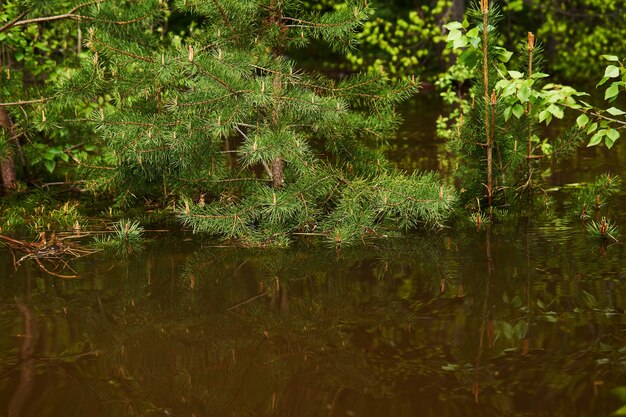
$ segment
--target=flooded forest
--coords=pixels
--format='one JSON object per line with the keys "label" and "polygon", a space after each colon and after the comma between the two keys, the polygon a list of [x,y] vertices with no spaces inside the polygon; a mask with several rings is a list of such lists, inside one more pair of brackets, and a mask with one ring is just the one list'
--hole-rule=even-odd
{"label": "flooded forest", "polygon": [[626,211],[626,191],[622,183],[626,159],[626,61],[626,7],[621,0],[426,0],[314,0],[95,0],[3,0],[0,11],[0,416],[187,417],[257,416],[296,417],[394,417],[437,416],[592,417],[626,415]]}

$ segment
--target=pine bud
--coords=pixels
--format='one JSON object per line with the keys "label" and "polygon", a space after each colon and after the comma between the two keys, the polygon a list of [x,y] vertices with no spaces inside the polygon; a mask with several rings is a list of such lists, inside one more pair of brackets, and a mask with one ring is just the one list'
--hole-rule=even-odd
{"label": "pine bud", "polygon": [[43,110],[41,111],[42,115],[42,121],[44,124],[47,120],[45,113],[45,110]]}
{"label": "pine bud", "polygon": [[358,18],[358,8],[355,6],[353,9],[353,13],[355,18]]}
{"label": "pine bud", "polygon": [[192,46],[190,44],[189,47],[189,53],[188,58],[189,62],[193,62],[194,58],[194,50]]}
{"label": "pine bud", "polygon": [[220,49],[218,49],[218,60],[220,60],[221,61],[223,56],[222,54],[222,50]]}
{"label": "pine bud", "polygon": [[261,93],[265,93],[265,84],[263,80],[262,82],[261,89]]}
{"label": "pine bud", "polygon": [[534,34],[532,32],[528,32],[528,49],[529,51],[533,51],[535,42]]}
{"label": "pine bud", "polygon": [[481,9],[483,13],[484,13],[488,12],[489,7],[488,0],[481,0]]}

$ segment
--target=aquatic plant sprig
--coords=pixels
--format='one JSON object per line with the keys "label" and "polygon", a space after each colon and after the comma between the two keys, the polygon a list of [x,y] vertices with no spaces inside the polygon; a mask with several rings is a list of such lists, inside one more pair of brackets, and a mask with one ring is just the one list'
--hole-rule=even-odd
{"label": "aquatic plant sprig", "polygon": [[619,227],[614,223],[604,217],[603,216],[600,222],[592,220],[586,224],[586,229],[590,236],[596,239],[603,241],[608,241],[619,242],[618,238],[619,234]]}
{"label": "aquatic plant sprig", "polygon": [[93,243],[95,247],[106,249],[117,249],[118,253],[130,254],[139,250],[145,241],[144,234],[145,229],[141,226],[139,222],[127,219],[122,219],[113,224],[111,232],[104,235],[99,236],[95,238]]}

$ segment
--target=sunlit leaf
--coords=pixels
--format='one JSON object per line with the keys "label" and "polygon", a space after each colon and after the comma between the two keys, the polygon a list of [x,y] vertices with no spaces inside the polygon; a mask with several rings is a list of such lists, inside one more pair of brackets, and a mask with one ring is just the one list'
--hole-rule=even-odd
{"label": "sunlit leaf", "polygon": [[618,62],[619,60],[619,58],[617,56],[613,55],[602,55],[602,58],[606,59],[606,60],[614,62]]}
{"label": "sunlit leaf", "polygon": [[612,107],[608,109],[607,108],[607,112],[612,115],[615,116],[623,115],[626,114],[626,112],[623,111],[615,107]]}
{"label": "sunlit leaf", "polygon": [[614,141],[620,138],[620,134],[618,130],[612,128],[607,131],[607,136]]}
{"label": "sunlit leaf", "polygon": [[456,48],[461,48],[465,47],[468,43],[468,41],[466,37],[461,37],[461,38],[454,40],[453,47]]}
{"label": "sunlit leaf", "polygon": [[586,126],[589,121],[589,117],[585,114],[581,114],[577,119],[576,121],[577,125],[580,128],[584,128],[582,127]]}
{"label": "sunlit leaf", "polygon": [[611,85],[605,92],[605,100],[607,100],[611,99],[615,97],[619,94],[619,84],[615,82],[611,84]]}
{"label": "sunlit leaf", "polygon": [[517,94],[518,99],[523,103],[528,101],[531,95],[532,90],[531,89],[526,83],[522,83],[522,84]]}
{"label": "sunlit leaf", "polygon": [[619,68],[617,66],[613,65],[608,65],[605,70],[604,77],[610,78],[614,78],[619,76],[620,74]]}
{"label": "sunlit leaf", "polygon": [[605,131],[604,129],[595,133],[590,140],[587,146],[588,147],[594,146],[599,144],[602,140],[605,135]]}
{"label": "sunlit leaf", "polygon": [[560,107],[556,105],[553,104],[548,107],[548,111],[553,115],[559,119],[562,119],[564,115],[563,109]]}
{"label": "sunlit leaf", "polygon": [[462,36],[462,32],[459,30],[451,30],[448,35],[447,37],[447,41],[454,41],[461,38]]}
{"label": "sunlit leaf", "polygon": [[463,24],[462,23],[457,21],[454,21],[447,24],[443,26],[450,31],[457,30],[457,31],[462,28],[463,28]]}

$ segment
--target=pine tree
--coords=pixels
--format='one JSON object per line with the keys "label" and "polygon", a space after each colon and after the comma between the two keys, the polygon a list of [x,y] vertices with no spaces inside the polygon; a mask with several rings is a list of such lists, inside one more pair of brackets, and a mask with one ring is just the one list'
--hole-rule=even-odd
{"label": "pine tree", "polygon": [[136,195],[140,193],[179,200],[180,219],[193,229],[254,243],[286,243],[292,233],[320,233],[338,244],[352,242],[381,228],[406,229],[442,221],[450,212],[456,196],[432,174],[403,175],[391,166],[377,146],[393,133],[401,121],[393,106],[418,90],[414,81],[389,82],[385,74],[359,74],[337,81],[318,74],[302,72],[289,57],[290,51],[307,46],[312,39],[322,40],[332,50],[352,49],[354,32],[369,14],[366,0],[348,1],[345,7],[326,13],[307,12],[300,0],[216,0],[212,1],[182,0],[175,3],[174,10],[204,23],[183,44],[174,42],[171,47],[156,49],[125,40],[106,30],[90,30],[87,41],[93,55],[82,74],[62,86],[64,97],[88,96],[102,87],[115,97],[116,110],[95,115],[99,133],[107,140],[113,154],[115,170],[108,170],[110,183]]}
{"label": "pine tree", "polygon": [[549,75],[541,72],[541,46],[535,44],[534,35],[529,32],[527,39],[520,48],[519,60],[511,59],[514,54],[499,46],[498,22],[502,19],[498,5],[485,0],[473,4],[468,12],[470,23],[464,24],[456,21],[445,26],[451,31],[448,37],[453,47],[467,48],[460,56],[460,61],[473,71],[474,77],[471,93],[471,104],[457,120],[456,134],[449,135],[449,145],[457,159],[458,175],[464,188],[468,191],[466,195],[469,205],[479,202],[476,209],[480,210],[480,201],[491,210],[493,206],[507,206],[523,191],[529,189],[541,160],[548,157],[561,158],[570,155],[580,142],[583,136],[579,126],[574,126],[562,135],[549,141],[539,139],[539,127],[541,123],[549,124],[553,117],[562,119],[565,108],[581,108],[574,98],[583,94],[570,87],[544,82]]}
{"label": "pine tree", "polygon": [[[126,37],[133,31],[141,33],[152,25],[164,9],[157,0],[152,1],[134,2],[106,0],[91,1],[77,0],[7,0],[0,3],[0,43],[2,50],[0,57],[0,166],[2,173],[2,184],[5,189],[15,189],[20,179],[29,179],[27,170],[34,160],[44,160],[49,171],[54,170],[55,158],[67,159],[67,155],[61,149],[55,141],[79,136],[77,131],[68,132],[60,117],[53,117],[53,113],[61,107],[51,100],[54,93],[52,86],[59,75],[75,65],[81,50],[81,33],[88,27],[101,27]],[[79,109],[77,103],[73,102],[72,110]],[[22,178],[16,168],[21,168]]]}

